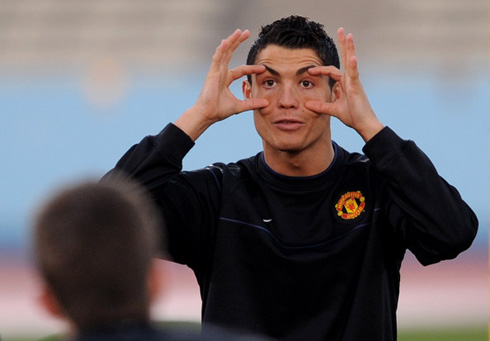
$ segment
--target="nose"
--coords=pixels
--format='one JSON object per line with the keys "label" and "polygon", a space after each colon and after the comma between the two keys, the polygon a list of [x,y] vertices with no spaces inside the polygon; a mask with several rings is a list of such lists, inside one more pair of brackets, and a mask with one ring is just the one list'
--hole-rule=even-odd
{"label": "nose", "polygon": [[293,86],[286,85],[281,88],[279,96],[279,99],[278,103],[281,108],[289,109],[292,108],[296,108],[298,105],[298,98]]}

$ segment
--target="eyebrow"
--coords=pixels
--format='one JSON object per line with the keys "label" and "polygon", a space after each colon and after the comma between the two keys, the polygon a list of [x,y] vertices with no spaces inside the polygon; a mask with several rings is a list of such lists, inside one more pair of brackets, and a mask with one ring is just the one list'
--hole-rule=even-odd
{"label": "eyebrow", "polygon": [[[307,72],[308,69],[318,66],[316,65],[310,65],[299,69],[296,73],[296,76],[298,76],[302,74]],[[275,76],[280,76],[280,73],[272,68],[268,66],[263,64],[259,64],[259,65],[263,65],[269,73],[273,74]]]}

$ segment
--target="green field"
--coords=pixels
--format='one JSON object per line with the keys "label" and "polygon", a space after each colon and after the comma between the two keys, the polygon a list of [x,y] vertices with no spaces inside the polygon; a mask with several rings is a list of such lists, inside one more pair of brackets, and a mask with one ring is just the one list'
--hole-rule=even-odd
{"label": "green field", "polygon": [[483,327],[465,328],[459,329],[425,330],[403,330],[399,331],[399,341],[484,341],[488,340],[488,330],[484,325]]}
{"label": "green field", "polygon": [[[428,330],[429,329],[419,330],[400,330],[398,340],[401,341],[482,341],[489,340],[487,327],[483,326],[481,327],[454,329]],[[19,337],[17,338],[1,338],[2,341],[8,340],[13,341],[31,341],[40,340],[39,338],[31,337]],[[47,336],[41,339],[43,341],[59,341],[62,339],[57,335],[53,335],[51,336]],[[195,324],[187,327],[195,328]],[[179,323],[178,327],[183,327]]]}

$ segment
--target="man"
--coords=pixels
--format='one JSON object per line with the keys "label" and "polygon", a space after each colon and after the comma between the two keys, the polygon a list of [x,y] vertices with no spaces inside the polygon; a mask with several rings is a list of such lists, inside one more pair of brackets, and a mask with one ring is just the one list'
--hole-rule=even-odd
{"label": "man", "polygon": [[[396,312],[399,290],[400,268],[406,249],[411,250],[422,264],[427,265],[455,257],[470,246],[477,232],[477,218],[455,189],[440,178],[432,164],[413,142],[403,140],[380,122],[370,105],[359,78],[353,37],[339,28],[338,39],[344,71],[341,73],[336,47],[321,25],[299,16],[290,16],[263,27],[249,54],[246,65],[229,70],[228,65],[234,50],[249,36],[249,32],[237,30],[220,44],[213,57],[209,72],[198,100],[173,124],[169,124],[159,135],[147,137],[128,151],[116,165],[146,186],[161,209],[168,227],[169,253],[174,261],[187,265],[195,272],[203,299],[202,316],[204,326],[211,323],[252,331],[285,340],[396,340]],[[230,164],[217,163],[197,171],[181,172],[181,161],[200,135],[214,123],[246,110],[253,110],[255,126],[263,142],[263,151],[253,157]],[[364,155],[348,152],[331,140],[330,121],[331,115],[356,130],[365,141]],[[243,85],[244,101],[234,98],[228,86],[242,76],[248,76]]]}
{"label": "man", "polygon": [[86,182],[68,187],[54,194],[40,211],[35,220],[33,235],[36,260],[45,283],[41,297],[42,304],[51,313],[68,321],[71,328],[71,338],[78,340],[200,340],[197,333],[158,330],[150,324],[150,304],[160,290],[162,277],[154,262],[158,244],[160,240],[157,228],[159,224],[158,216],[152,204],[139,187],[128,182]]}

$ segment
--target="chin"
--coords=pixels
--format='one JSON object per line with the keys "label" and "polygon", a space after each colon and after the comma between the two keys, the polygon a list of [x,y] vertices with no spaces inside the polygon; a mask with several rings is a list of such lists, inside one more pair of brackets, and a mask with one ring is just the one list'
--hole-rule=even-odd
{"label": "chin", "polygon": [[294,154],[301,152],[303,150],[303,146],[296,143],[282,143],[284,144],[279,144],[274,148],[281,152],[293,153]]}

